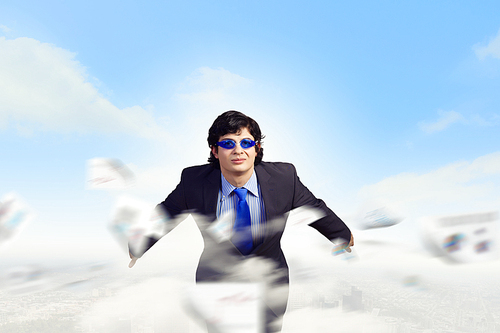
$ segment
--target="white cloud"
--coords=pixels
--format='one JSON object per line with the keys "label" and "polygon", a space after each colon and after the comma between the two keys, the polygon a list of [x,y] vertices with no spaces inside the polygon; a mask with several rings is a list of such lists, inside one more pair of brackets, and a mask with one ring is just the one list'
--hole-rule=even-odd
{"label": "white cloud", "polygon": [[178,94],[179,98],[184,99],[188,98],[190,99],[208,101],[220,101],[226,97],[228,97],[230,90],[251,84],[251,80],[242,77],[227,70],[222,68],[214,69],[207,67],[200,67],[193,74],[186,78],[184,83],[182,85],[182,89],[190,90],[187,92]]}
{"label": "white cloud", "polygon": [[439,118],[437,121],[429,123],[425,122],[420,122],[418,125],[421,130],[427,133],[432,133],[442,131],[449,127],[452,124],[460,121],[464,121],[464,117],[459,113],[455,111],[448,111],[438,110]]}
{"label": "white cloud", "polygon": [[11,31],[11,29],[4,25],[0,25],[0,29],[3,33],[7,33]]}
{"label": "white cloud", "polygon": [[487,46],[482,46],[479,44],[473,45],[473,49],[476,55],[480,60],[484,60],[486,57],[490,56],[494,58],[500,59],[500,29],[497,35],[497,36],[490,40],[490,41]]}
{"label": "white cloud", "polygon": [[455,111],[446,111],[438,110],[439,117],[436,121],[432,122],[425,122],[423,121],[418,123],[419,128],[423,131],[429,134],[442,131],[446,129],[455,123],[459,123],[471,126],[487,127],[496,126],[500,124],[500,116],[494,113],[486,116],[475,114],[470,115],[466,117],[459,113]]}
{"label": "white cloud", "polygon": [[88,81],[85,67],[75,60],[75,54],[61,48],[29,38],[18,38],[10,41],[4,37],[0,37],[0,102],[0,123],[5,127],[9,122],[17,123],[23,130],[23,134],[35,130],[46,130],[60,132],[78,132],[127,133],[147,138],[159,138],[167,136],[165,132],[151,113],[141,107],[136,106],[120,109],[114,105],[100,94],[96,87]]}
{"label": "white cloud", "polygon": [[492,114],[489,118],[486,118],[482,116],[478,115],[472,115],[470,119],[470,123],[480,126],[486,127],[495,126],[499,124],[500,124],[500,116],[496,114]]}
{"label": "white cloud", "polygon": [[252,80],[246,78],[222,68],[214,69],[207,67],[200,67],[180,84],[179,92],[173,97],[187,109],[193,110],[197,110],[201,109],[213,111],[219,114],[230,109],[243,110],[248,103],[250,95],[248,91],[252,84]]}
{"label": "white cloud", "polygon": [[376,198],[393,204],[406,213],[415,216],[420,216],[434,214],[460,213],[481,210],[498,210],[500,206],[500,152],[495,152],[478,158],[471,162],[467,161],[455,162],[424,174],[410,173],[403,173],[389,177],[377,183],[363,187],[359,194],[363,199]]}

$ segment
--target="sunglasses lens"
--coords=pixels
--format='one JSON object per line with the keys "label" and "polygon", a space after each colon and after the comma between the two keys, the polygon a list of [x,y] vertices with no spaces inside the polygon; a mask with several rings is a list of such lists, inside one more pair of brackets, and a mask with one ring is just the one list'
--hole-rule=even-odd
{"label": "sunglasses lens", "polygon": [[225,149],[230,149],[234,148],[236,143],[232,140],[224,140],[220,142],[219,141],[218,146],[219,146]]}
{"label": "sunglasses lens", "polygon": [[[225,140],[218,142],[217,145],[225,149],[232,149],[236,146],[236,142],[233,140]],[[247,149],[254,146],[256,144],[255,141],[248,139],[244,139],[240,142],[240,146],[244,149]]]}
{"label": "sunglasses lens", "polygon": [[255,142],[249,139],[243,139],[240,143],[241,147],[245,149],[249,148],[255,145]]}

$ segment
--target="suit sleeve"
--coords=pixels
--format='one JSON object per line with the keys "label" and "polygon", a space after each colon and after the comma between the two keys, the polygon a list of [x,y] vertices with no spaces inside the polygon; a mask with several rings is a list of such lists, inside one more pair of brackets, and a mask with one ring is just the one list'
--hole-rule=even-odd
{"label": "suit sleeve", "polygon": [[302,206],[307,206],[319,209],[325,213],[324,217],[310,224],[310,226],[317,230],[331,241],[339,238],[349,242],[351,235],[351,231],[341,219],[330,209],[326,205],[324,201],[315,197],[302,183],[297,175],[295,167],[293,167],[294,190],[293,209]]}
{"label": "suit sleeve", "polygon": [[168,196],[164,201],[157,205],[157,209],[160,209],[168,215],[172,220],[176,217],[187,210],[186,198],[185,193],[185,180],[186,176],[185,175],[186,171],[183,170],[180,183],[177,186]]}
{"label": "suit sleeve", "polygon": [[148,236],[146,234],[142,249],[138,252],[132,250],[129,243],[129,252],[133,255],[140,258],[146,252],[162,237],[170,232],[180,222],[177,218],[179,215],[187,210],[185,198],[184,187],[185,170],[182,171],[180,183],[177,186],[164,201],[157,205],[155,209],[164,215],[166,222],[161,236],[156,235]]}

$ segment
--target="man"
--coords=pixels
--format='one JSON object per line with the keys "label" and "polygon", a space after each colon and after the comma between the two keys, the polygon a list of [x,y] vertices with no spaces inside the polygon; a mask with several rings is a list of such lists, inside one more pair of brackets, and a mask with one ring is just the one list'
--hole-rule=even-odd
{"label": "man", "polygon": [[[180,182],[174,191],[158,206],[172,219],[185,213],[191,213],[204,217],[205,222],[199,224],[205,243],[205,248],[200,260],[196,276],[196,281],[232,281],[235,272],[233,268],[239,266],[242,261],[258,259],[267,264],[268,291],[271,295],[274,290],[284,290],[279,297],[267,297],[266,322],[266,332],[279,332],[281,327],[279,319],[285,313],[288,291],[288,267],[280,245],[288,214],[292,209],[307,206],[321,211],[324,216],[310,225],[330,240],[344,239],[347,251],[353,244],[353,238],[349,229],[325,204],[322,200],[316,198],[300,181],[292,164],[263,162],[262,135],[258,124],[251,118],[237,111],[227,111],[217,118],[209,130],[208,143],[211,150],[208,164],[183,169]],[[230,239],[222,242],[215,242],[210,224],[216,224],[223,218],[229,219],[232,230]],[[149,240],[146,250],[150,248],[158,239],[153,237]],[[138,258],[131,253],[131,267]]]}

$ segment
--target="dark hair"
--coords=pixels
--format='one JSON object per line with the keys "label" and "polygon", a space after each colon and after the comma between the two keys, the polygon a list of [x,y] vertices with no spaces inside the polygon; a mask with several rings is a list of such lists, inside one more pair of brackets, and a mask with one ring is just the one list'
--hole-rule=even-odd
{"label": "dark hair", "polygon": [[[258,146],[257,144],[262,145],[262,140],[264,137],[257,122],[239,111],[229,110],[218,116],[208,131],[208,136],[207,140],[210,148],[214,147],[218,150],[217,143],[221,137],[227,134],[237,134],[244,128],[248,129],[248,130],[253,137],[256,143],[255,148],[257,152],[257,155],[254,162],[254,166],[258,164],[262,161],[263,155],[263,148]],[[214,155],[212,151],[210,151],[210,156],[207,161],[215,168],[220,168],[219,160]]]}

